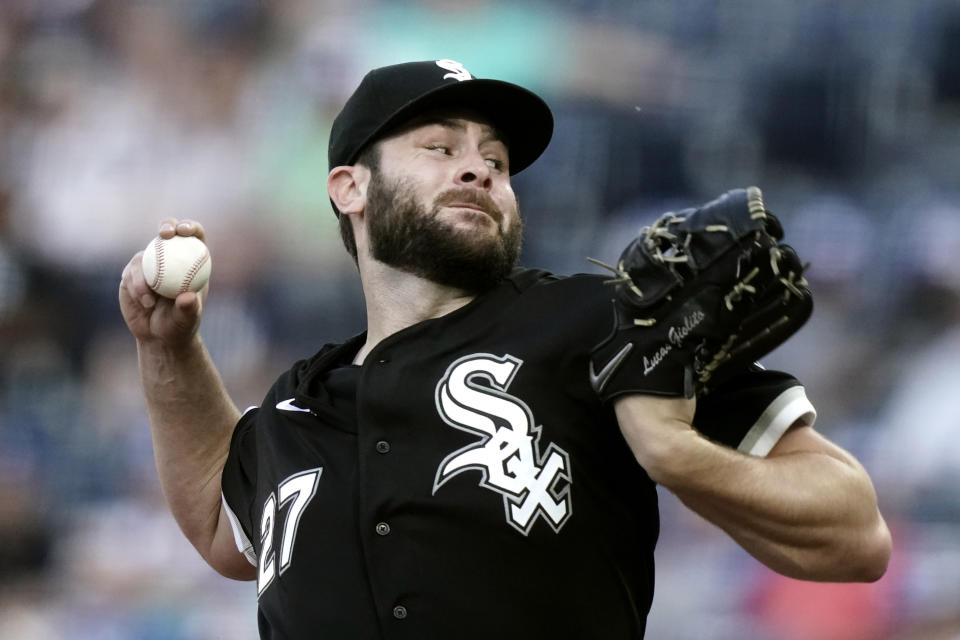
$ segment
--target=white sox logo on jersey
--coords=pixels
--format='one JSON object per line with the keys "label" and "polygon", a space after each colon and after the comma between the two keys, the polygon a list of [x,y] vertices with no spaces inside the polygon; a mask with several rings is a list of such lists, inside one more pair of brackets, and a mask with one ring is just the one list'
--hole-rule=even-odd
{"label": "white sox logo on jersey", "polygon": [[443,419],[455,428],[481,436],[481,440],[452,453],[444,459],[438,468],[433,489],[434,494],[451,477],[471,469],[480,471],[483,476],[479,485],[502,494],[507,522],[526,536],[541,515],[557,533],[572,514],[570,462],[567,452],[552,443],[542,452],[540,447],[541,426],[536,426],[530,408],[521,400],[506,392],[523,361],[509,355],[474,354],[459,359],[449,366],[436,388],[436,406]]}

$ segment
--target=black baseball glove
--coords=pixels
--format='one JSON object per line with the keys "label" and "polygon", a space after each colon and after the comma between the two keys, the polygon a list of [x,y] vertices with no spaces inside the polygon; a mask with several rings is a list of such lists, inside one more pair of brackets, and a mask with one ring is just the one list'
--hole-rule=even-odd
{"label": "black baseball glove", "polygon": [[778,220],[764,208],[760,188],[735,189],[700,207],[665,214],[627,246],[615,267],[590,259],[617,274],[609,283],[613,286],[614,328],[610,336],[591,351],[590,380],[603,401],[628,392],[689,397],[703,393],[756,361],[790,337],[806,322],[812,311],[812,297],[803,274],[804,268],[793,248],[780,243],[784,233]]}

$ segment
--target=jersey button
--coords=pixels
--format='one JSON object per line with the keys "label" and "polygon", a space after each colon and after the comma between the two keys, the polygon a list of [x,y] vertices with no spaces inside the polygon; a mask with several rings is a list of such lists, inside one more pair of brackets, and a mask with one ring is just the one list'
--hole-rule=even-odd
{"label": "jersey button", "polygon": [[391,530],[389,525],[385,522],[381,522],[376,525],[375,530],[377,534],[381,536],[385,536],[389,534]]}
{"label": "jersey button", "polygon": [[397,619],[403,619],[407,617],[408,613],[407,609],[403,605],[398,605],[393,608],[393,616]]}
{"label": "jersey button", "polygon": [[382,440],[376,443],[375,448],[378,453],[385,454],[389,452],[391,448],[389,442]]}

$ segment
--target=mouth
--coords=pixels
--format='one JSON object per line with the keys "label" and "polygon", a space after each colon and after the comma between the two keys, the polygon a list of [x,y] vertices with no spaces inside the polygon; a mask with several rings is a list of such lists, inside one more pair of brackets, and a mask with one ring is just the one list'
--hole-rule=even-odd
{"label": "mouth", "polygon": [[445,206],[452,208],[457,208],[466,209],[486,214],[486,215],[490,216],[490,213],[485,209],[480,206],[474,204],[462,203],[451,203]]}
{"label": "mouth", "polygon": [[466,214],[471,217],[481,214],[499,224],[503,218],[503,214],[489,195],[475,190],[465,189],[456,189],[447,192],[438,197],[435,202],[435,206],[443,207],[472,213]]}

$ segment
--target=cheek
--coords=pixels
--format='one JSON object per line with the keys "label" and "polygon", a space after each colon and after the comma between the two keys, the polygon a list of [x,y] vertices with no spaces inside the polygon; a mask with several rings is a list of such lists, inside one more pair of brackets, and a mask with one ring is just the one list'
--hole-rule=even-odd
{"label": "cheek", "polygon": [[404,183],[407,188],[407,194],[417,206],[428,211],[432,209],[439,192],[438,188],[431,183],[415,178],[408,178]]}
{"label": "cheek", "polygon": [[504,219],[509,221],[509,225],[514,225],[517,223],[519,216],[517,199],[513,191],[508,189],[497,198],[497,203],[504,215]]}

